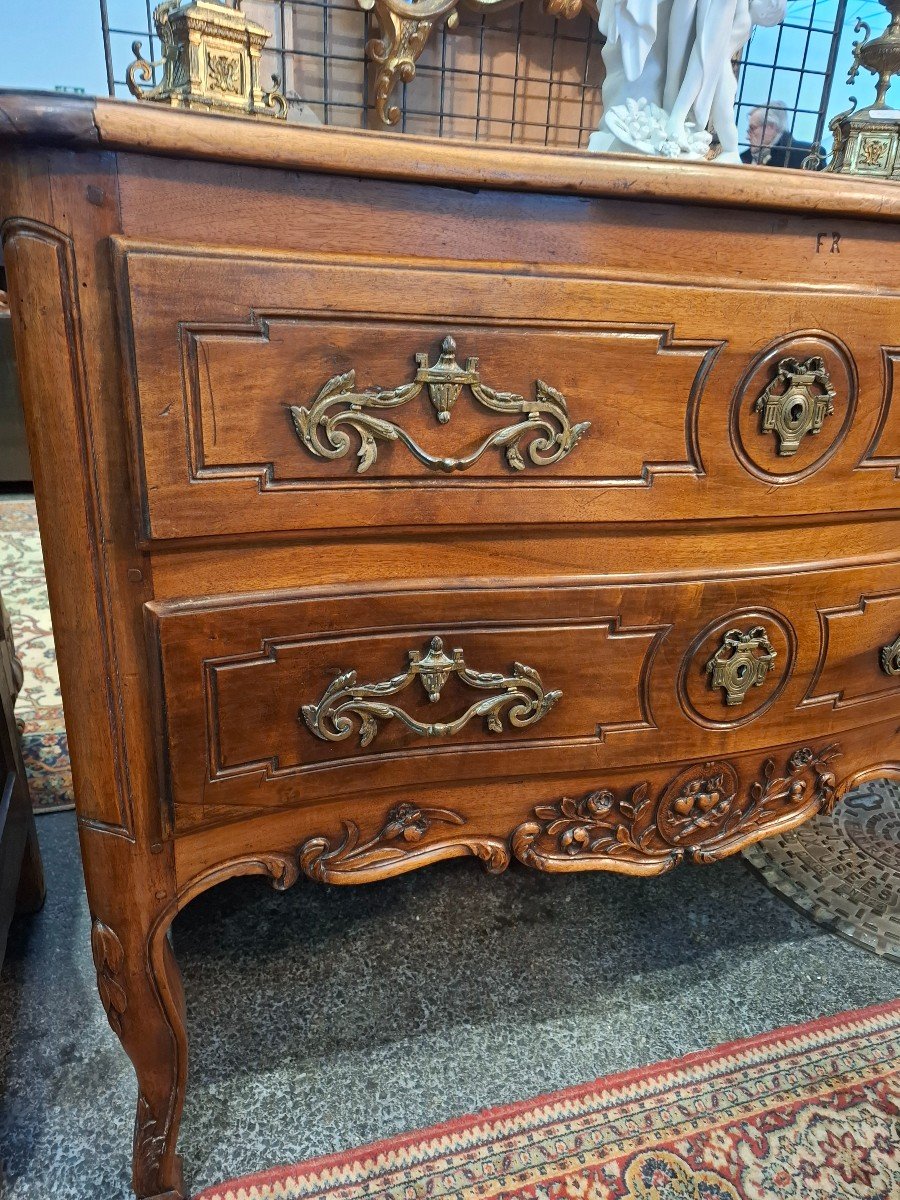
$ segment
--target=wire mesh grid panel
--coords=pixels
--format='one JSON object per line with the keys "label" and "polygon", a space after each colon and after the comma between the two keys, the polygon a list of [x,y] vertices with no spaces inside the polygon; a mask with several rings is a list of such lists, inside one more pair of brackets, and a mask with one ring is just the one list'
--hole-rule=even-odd
{"label": "wire mesh grid panel", "polygon": [[486,14],[460,8],[457,28],[449,29],[445,24],[421,56],[414,81],[401,87],[398,127],[406,131],[444,136],[575,147],[584,146],[600,118],[601,44],[594,15],[583,11],[571,19],[556,19],[528,0],[499,12]]}
{"label": "wire mesh grid panel", "polygon": [[739,128],[743,136],[742,149],[751,149],[748,131],[752,115],[757,112],[759,129],[766,120],[772,120],[797,142],[821,144],[825,128],[841,35],[850,7],[860,8],[857,0],[799,0],[789,4],[786,19],[778,26],[771,28],[756,27],[740,64],[736,112]]}
{"label": "wire mesh grid panel", "polygon": [[[388,98],[379,100],[378,41],[388,39],[375,11],[364,11],[358,0],[243,0],[243,12],[273,33],[262,59],[265,80],[273,73],[281,79],[290,104],[290,121],[383,129],[388,114],[398,129],[410,133],[584,148],[601,115],[602,39],[597,31],[595,0],[569,6],[576,15],[563,19],[547,13],[541,1],[463,0],[449,21],[452,4],[430,22],[420,21],[421,45],[416,47],[414,77],[403,83],[403,71],[395,73]],[[775,29],[756,28],[739,67],[738,124],[745,137],[751,112],[759,107],[776,111],[794,137],[806,142],[821,142],[843,25],[867,0],[789,0],[787,19]],[[141,39],[154,58],[160,51],[153,29],[151,0],[102,0],[110,92],[127,96],[124,79],[133,40]]]}
{"label": "wire mesh grid panel", "polygon": [[[407,84],[398,79],[385,110],[395,109],[396,127],[408,133],[582,147],[599,122],[602,67],[595,12],[585,10],[568,20],[547,15],[538,0],[525,0],[500,11],[480,12],[460,7],[455,24],[437,20],[416,62],[415,78]],[[375,16],[353,0],[244,0],[242,11],[273,33],[260,64],[264,79],[275,73],[283,82],[292,121],[360,127],[385,127],[376,107],[377,73],[371,51],[382,32]],[[153,5],[142,0],[104,0],[104,15],[110,94],[128,97],[125,74],[135,40],[141,40],[145,57],[156,58],[161,51],[152,22]]]}

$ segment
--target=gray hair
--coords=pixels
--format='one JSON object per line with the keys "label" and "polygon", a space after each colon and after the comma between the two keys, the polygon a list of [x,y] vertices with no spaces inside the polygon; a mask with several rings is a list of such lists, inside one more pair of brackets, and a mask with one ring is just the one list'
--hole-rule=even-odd
{"label": "gray hair", "polygon": [[757,114],[763,114],[765,120],[777,126],[780,132],[784,132],[788,124],[788,106],[784,101],[774,100],[767,104],[759,105],[752,109],[749,115],[750,119]]}

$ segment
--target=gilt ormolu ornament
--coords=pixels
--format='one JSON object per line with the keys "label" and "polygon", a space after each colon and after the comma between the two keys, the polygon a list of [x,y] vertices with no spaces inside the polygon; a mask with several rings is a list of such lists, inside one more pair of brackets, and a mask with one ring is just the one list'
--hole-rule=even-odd
{"label": "gilt ormolu ornament", "polygon": [[751,687],[761,686],[774,665],[777,654],[764,627],[758,626],[744,633],[739,629],[729,630],[724,636],[720,647],[706,665],[711,688],[723,688],[727,706],[741,705]]}
{"label": "gilt ormolu ornament", "polygon": [[862,66],[878,77],[875,103],[867,108],[855,110],[856,98],[851,96],[852,107],[831,120],[829,127],[834,135],[834,148],[829,170],[896,180],[900,180],[900,109],[887,107],[886,98],[892,78],[900,73],[900,0],[879,0],[892,16],[889,25],[879,37],[872,39],[870,26],[862,20],[856,20],[855,32],[864,31],[865,38],[853,46],[854,62],[847,81],[852,83]]}
{"label": "gilt ormolu ornament", "polygon": [[820,357],[812,357],[801,363],[796,358],[784,358],[778,364],[775,379],[756,400],[755,409],[761,414],[761,431],[774,433],[777,439],[779,456],[788,457],[796,454],[804,437],[819,434],[826,418],[833,415],[836,392],[832,385],[824,360]]}
{"label": "gilt ormolu ornament", "polygon": [[[271,34],[262,27],[250,21],[238,6],[232,7],[222,0],[164,0],[154,11],[154,21],[162,49],[162,58],[152,64],[141,57],[141,42],[132,43],[136,59],[127,70],[126,81],[130,91],[138,100],[149,100],[176,108],[258,117],[287,118],[287,104],[275,75],[271,91],[262,91],[259,79],[261,53]],[[161,70],[162,80],[154,87],[142,87],[137,79],[150,84],[156,68]]]}

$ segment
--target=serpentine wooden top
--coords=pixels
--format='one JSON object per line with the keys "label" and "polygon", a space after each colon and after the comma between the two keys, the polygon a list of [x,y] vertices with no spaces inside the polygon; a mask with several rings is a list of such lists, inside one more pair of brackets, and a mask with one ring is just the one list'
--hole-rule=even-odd
{"label": "serpentine wooden top", "polygon": [[0,91],[0,145],[15,142],[142,153],[250,164],[269,168],[431,182],[454,186],[619,197],[708,205],[900,220],[900,188],[895,184],[843,175],[697,163],[678,163],[627,155],[598,155],[583,151],[508,146],[328,127],[320,129],[259,120],[193,113],[111,99],[61,96],[56,93]]}

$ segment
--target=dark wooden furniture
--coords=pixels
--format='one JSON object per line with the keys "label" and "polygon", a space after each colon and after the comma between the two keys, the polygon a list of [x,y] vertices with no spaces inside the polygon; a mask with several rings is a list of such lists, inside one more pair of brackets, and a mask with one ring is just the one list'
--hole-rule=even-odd
{"label": "dark wooden furniture", "polygon": [[45,891],[42,865],[28,785],[14,712],[15,701],[23,682],[22,668],[16,656],[8,612],[0,596],[0,965],[3,961],[10,922],[15,912],[30,913],[39,910],[43,903]]}
{"label": "dark wooden furniture", "polygon": [[140,1198],[185,1194],[175,1144],[188,1064],[179,974],[165,933],[175,913],[201,891],[236,873],[262,873],[283,889],[303,873],[328,883],[366,882],[452,856],[473,855],[496,872],[515,859],[536,869],[662,873],[685,859],[708,863],[830,807],[847,787],[876,774],[900,775],[900,410],[894,371],[900,355],[900,191],[859,179],[422,141],[405,137],[298,129],[89,101],[7,95],[0,102],[0,204],[4,247],[66,708],[101,999],[139,1077],[133,1184]]}
{"label": "dark wooden furniture", "polygon": [[[19,483],[31,481],[31,477],[21,400],[19,394],[13,346],[10,315],[5,292],[0,290],[0,483]],[[0,270],[0,289],[4,282],[2,270]]]}

